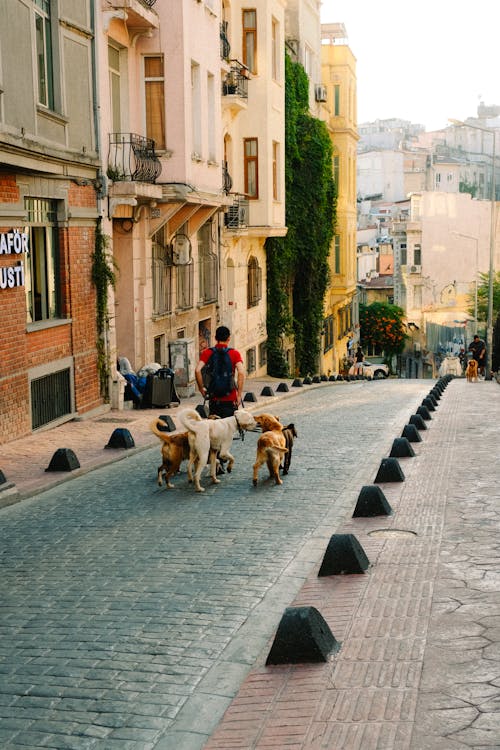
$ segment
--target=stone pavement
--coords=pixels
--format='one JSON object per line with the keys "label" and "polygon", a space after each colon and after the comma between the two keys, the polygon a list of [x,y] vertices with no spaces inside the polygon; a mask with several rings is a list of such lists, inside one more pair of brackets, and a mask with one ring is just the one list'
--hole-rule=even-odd
{"label": "stone pavement", "polygon": [[447,750],[500,748],[500,464],[499,459],[500,391],[496,382],[471,384],[460,378],[450,382],[414,448],[415,457],[398,458],[405,480],[378,484],[393,510],[393,515],[351,519],[337,533],[354,534],[372,564],[366,573],[317,577],[318,565],[291,606],[314,606],[319,610],[342,648],[325,663],[265,666],[271,643],[265,648],[204,750],[270,749],[303,750]]}
{"label": "stone pavement", "polygon": [[[447,750],[500,748],[500,583],[498,426],[500,422],[500,389],[497,382],[470,384],[461,379],[450,382],[414,448],[415,456],[398,459],[405,477],[403,482],[379,484],[393,510],[393,515],[350,519],[337,528],[326,522],[303,546],[290,574],[298,579],[308,570],[300,589],[286,600],[286,590],[274,606],[314,606],[320,611],[342,648],[324,664],[264,666],[273,637],[250,663],[254,665],[235,696],[222,669],[201,680],[197,700],[188,700],[178,714],[160,684],[148,690],[144,676],[129,685],[136,700],[144,700],[145,716],[125,733],[120,690],[104,683],[104,670],[83,661],[84,654],[63,649],[74,625],[84,645],[98,633],[94,647],[105,656],[114,650],[116,676],[137,653],[151,654],[151,668],[161,660],[161,650],[152,650],[154,630],[125,641],[125,631],[114,647],[112,626],[120,636],[117,617],[128,605],[131,624],[142,622],[134,602],[140,589],[127,591],[131,603],[115,598],[106,581],[92,580],[79,603],[88,607],[95,592],[102,598],[102,610],[94,619],[109,628],[109,640],[93,627],[86,630],[74,620],[72,592],[82,574],[79,561],[84,555],[98,571],[102,562],[90,541],[94,522],[106,527],[119,556],[134,555],[139,572],[135,585],[153,575],[152,592],[165,584],[159,573],[164,563],[160,548],[150,559],[141,548],[126,548],[113,532],[115,520],[124,513],[116,498],[98,521],[93,518],[98,499],[81,524],[81,549],[71,531],[73,510],[71,504],[61,522],[59,549],[67,553],[62,602],[69,606],[61,622],[50,622],[51,596],[34,600],[32,621],[19,632],[33,637],[31,664],[18,665],[19,696],[0,689],[0,705],[15,710],[20,695],[43,734],[41,745],[19,728],[15,747],[182,750],[204,747],[208,750],[317,750]],[[165,409],[106,414],[83,422],[76,422],[0,447],[0,467],[13,487],[0,493],[5,505],[159,443],[149,431],[150,420]],[[319,577],[318,537],[334,532],[355,534],[372,564],[365,574]],[[237,648],[251,653],[259,612],[257,606],[234,642],[226,646],[228,669],[238,661]],[[94,722],[93,735],[76,732],[94,691],[117,702]],[[59,446],[74,449],[82,468],[63,476],[44,472],[52,454]],[[313,493],[323,492],[325,507],[331,493],[320,481],[332,482],[332,468],[316,466],[311,446],[299,446],[315,468]],[[116,426],[129,426],[137,447],[131,450],[103,449]],[[75,737],[43,717],[61,703],[62,689],[67,713],[72,710]],[[350,486],[344,488],[344,506],[351,506],[367,476],[352,472]],[[154,523],[161,497],[129,518],[137,523]],[[25,689],[26,679],[36,681],[36,661],[43,663],[48,687],[34,692]],[[207,711],[229,704],[221,723],[207,734]],[[170,597],[174,613],[189,594],[190,574],[186,571],[185,587]],[[164,725],[175,715],[173,729],[154,741],[152,727],[160,726],[160,707]],[[17,726],[7,710],[0,714],[0,738]],[[385,437],[369,456],[372,470],[387,453]],[[23,590],[23,551],[6,546],[10,556],[18,555],[19,598]],[[307,388],[338,388],[348,395],[363,384],[316,384]],[[256,412],[298,392],[257,399]],[[42,544],[47,531],[39,511],[40,538],[32,534],[22,546]],[[38,575],[41,592],[54,560],[48,556]],[[41,632],[36,610],[46,608],[51,630]],[[58,633],[63,642],[53,657],[45,649]],[[186,689],[195,663],[194,654],[185,665]],[[158,718],[146,715],[146,700],[158,706]],[[197,539],[198,529],[186,529],[186,547]],[[230,565],[233,552],[229,547],[217,565]],[[152,609],[153,619],[167,626],[167,615]],[[232,500],[220,508],[226,519],[236,506]],[[254,496],[255,513],[262,507],[265,494]],[[186,608],[183,627],[196,631]],[[421,380],[422,396],[434,382]],[[181,562],[181,555],[170,562],[172,573]],[[204,648],[215,648],[217,632]],[[290,550],[279,550],[284,565]],[[181,524],[182,506],[174,519]],[[243,668],[248,654],[239,653]],[[261,385],[251,387],[258,396]],[[16,625],[10,614],[6,624]],[[393,435],[398,438],[404,422]]]}

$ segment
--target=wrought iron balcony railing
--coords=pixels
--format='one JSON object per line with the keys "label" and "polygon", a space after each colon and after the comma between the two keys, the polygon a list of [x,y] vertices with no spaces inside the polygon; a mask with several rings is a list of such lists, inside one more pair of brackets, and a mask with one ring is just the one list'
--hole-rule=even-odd
{"label": "wrought iron balcony railing", "polygon": [[149,7],[153,7],[156,4],[157,0],[139,0],[142,4]]}
{"label": "wrought iron balcony railing", "polygon": [[230,193],[232,188],[233,182],[232,178],[228,170],[228,165],[226,161],[223,161],[222,166],[222,187],[223,191],[226,195]]}
{"label": "wrought iron balcony railing", "polygon": [[220,24],[220,53],[221,59],[225,60],[229,59],[231,49],[229,41],[227,35],[228,22],[225,21]]}
{"label": "wrought iron balcony railing", "polygon": [[243,98],[248,98],[248,89],[249,71],[247,67],[236,60],[230,60],[230,69],[226,76],[226,77],[222,84],[222,91],[223,95],[234,95]]}
{"label": "wrought iron balcony railing", "polygon": [[155,141],[133,133],[110,133],[109,138],[109,151],[107,176],[115,182],[120,181],[137,181],[154,183],[161,172],[161,163],[155,152]]}
{"label": "wrought iron balcony railing", "polygon": [[246,195],[234,193],[233,195],[233,204],[229,206],[225,215],[225,225],[227,229],[239,229],[247,227],[249,222],[249,201]]}

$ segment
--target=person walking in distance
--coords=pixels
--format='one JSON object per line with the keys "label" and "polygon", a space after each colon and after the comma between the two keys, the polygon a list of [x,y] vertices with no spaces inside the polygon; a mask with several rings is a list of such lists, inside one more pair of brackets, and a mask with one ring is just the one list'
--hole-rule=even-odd
{"label": "person walking in distance", "polygon": [[486,347],[484,341],[476,334],[475,334],[471,343],[468,348],[468,351],[472,352],[472,358],[477,361],[478,367],[478,373],[484,377],[484,370],[486,362]]}
{"label": "person walking in distance", "polygon": [[195,376],[199,391],[205,400],[209,401],[209,414],[218,416],[222,418],[232,416],[241,403],[245,378],[243,361],[239,351],[229,347],[230,337],[230,330],[225,326],[219,326],[215,331],[216,346],[203,350],[195,370]]}
{"label": "person walking in distance", "polygon": [[362,350],[361,346],[358,346],[355,354],[354,375],[363,375],[363,368],[364,354]]}

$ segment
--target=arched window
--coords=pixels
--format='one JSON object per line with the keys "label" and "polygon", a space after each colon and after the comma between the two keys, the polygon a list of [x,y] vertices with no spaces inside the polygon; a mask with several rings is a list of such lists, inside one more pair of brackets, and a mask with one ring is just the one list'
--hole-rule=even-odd
{"label": "arched window", "polygon": [[256,306],[262,297],[262,270],[259,265],[257,259],[253,256],[251,256],[248,262],[247,274],[248,272],[247,281],[247,306],[250,307]]}

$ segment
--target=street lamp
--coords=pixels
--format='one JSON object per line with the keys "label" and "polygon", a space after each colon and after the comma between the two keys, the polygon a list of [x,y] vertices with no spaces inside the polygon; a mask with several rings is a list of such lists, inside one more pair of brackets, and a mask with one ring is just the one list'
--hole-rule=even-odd
{"label": "street lamp", "polygon": [[496,219],[495,211],[496,207],[495,161],[496,157],[496,133],[494,129],[484,127],[449,118],[449,120],[452,124],[486,132],[492,135],[492,168],[491,191],[491,217],[490,238],[488,300],[487,323],[487,339],[486,343],[487,353],[487,357],[485,378],[491,381],[491,370],[493,339],[493,286],[494,264],[495,239]]}

